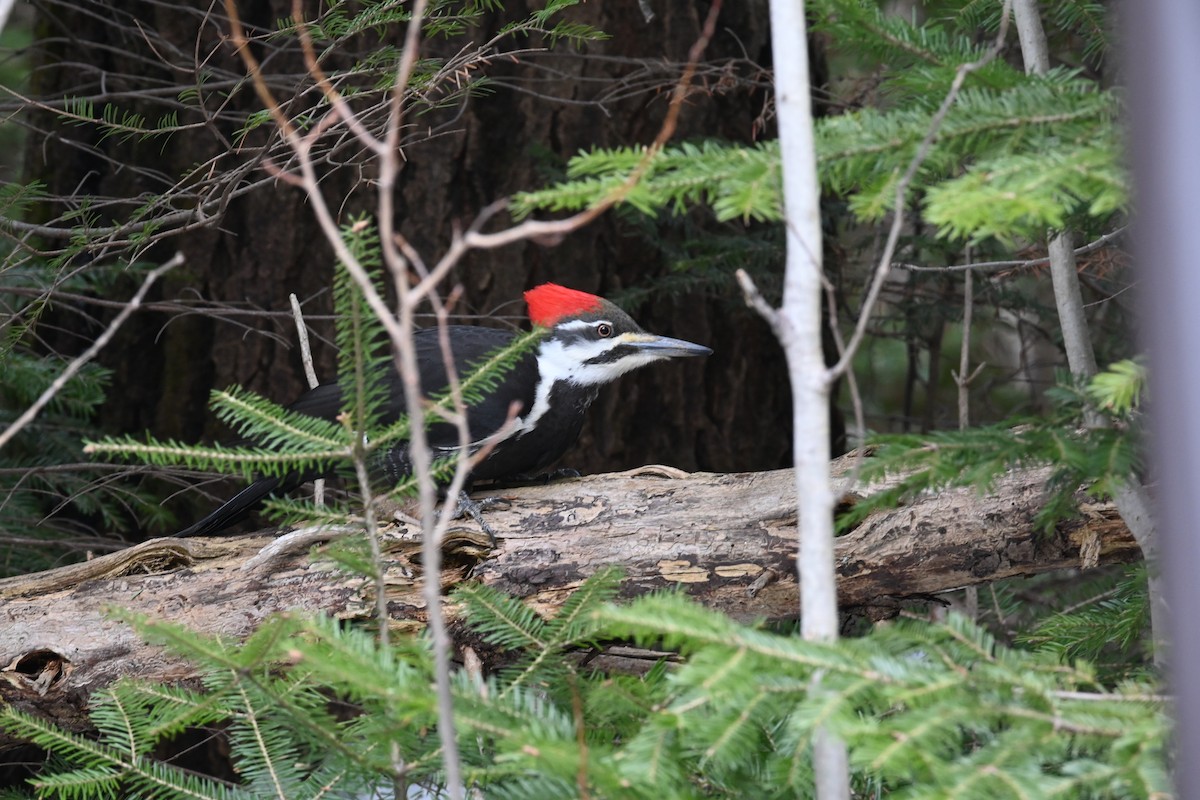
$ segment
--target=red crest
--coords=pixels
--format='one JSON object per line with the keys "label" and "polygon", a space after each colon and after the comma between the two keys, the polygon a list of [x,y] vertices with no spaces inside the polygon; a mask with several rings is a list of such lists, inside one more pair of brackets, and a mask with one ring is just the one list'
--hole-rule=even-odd
{"label": "red crest", "polygon": [[537,326],[552,327],[564,317],[580,315],[599,310],[603,301],[598,296],[546,282],[524,293],[531,321]]}

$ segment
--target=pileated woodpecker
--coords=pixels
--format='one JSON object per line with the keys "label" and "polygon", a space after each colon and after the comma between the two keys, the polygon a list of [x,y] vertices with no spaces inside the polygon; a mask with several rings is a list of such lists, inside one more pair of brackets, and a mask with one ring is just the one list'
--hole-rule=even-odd
{"label": "pileated woodpecker", "polygon": [[[587,410],[602,386],[639,367],[668,358],[709,355],[711,348],[645,332],[632,318],[608,301],[594,295],[547,283],[524,293],[532,323],[543,333],[535,349],[528,351],[482,400],[466,410],[471,440],[478,447],[504,427],[514,402],[520,409],[512,425],[471,472],[471,481],[522,477],[539,473],[562,455],[578,438]],[[218,534],[248,514],[269,495],[287,492],[319,475],[298,475],[260,478],[178,536],[201,536]],[[449,334],[456,370],[461,372],[514,341],[514,332],[482,327],[449,326]],[[432,395],[446,389],[448,383],[436,329],[422,329],[414,334],[422,391]],[[342,409],[342,392],[338,384],[325,384],[310,390],[288,408],[295,411],[333,421]],[[381,467],[393,482],[412,473],[407,444],[402,442],[384,454]],[[434,423],[427,433],[435,455],[450,455],[458,449],[458,430],[447,423]],[[385,423],[399,418],[407,407],[398,373],[388,377],[389,396],[384,412]]]}

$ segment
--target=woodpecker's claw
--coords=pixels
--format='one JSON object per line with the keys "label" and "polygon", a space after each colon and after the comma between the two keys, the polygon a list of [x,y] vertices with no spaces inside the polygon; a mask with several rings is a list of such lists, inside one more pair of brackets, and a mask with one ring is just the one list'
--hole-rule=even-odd
{"label": "woodpecker's claw", "polygon": [[495,530],[483,519],[483,511],[486,509],[511,507],[511,502],[501,497],[486,497],[476,501],[471,499],[465,491],[461,491],[458,498],[455,518],[461,518],[464,514],[471,517],[488,537],[490,546],[494,549],[497,545],[497,536]]}

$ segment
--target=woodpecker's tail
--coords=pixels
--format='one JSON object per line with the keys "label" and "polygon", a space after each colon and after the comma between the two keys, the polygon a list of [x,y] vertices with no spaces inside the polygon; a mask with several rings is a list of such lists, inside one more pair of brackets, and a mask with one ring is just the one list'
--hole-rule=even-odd
{"label": "woodpecker's tail", "polygon": [[267,477],[256,480],[240,492],[202,519],[185,529],[173,535],[179,537],[213,536],[224,534],[229,527],[243,519],[269,495],[295,487],[291,486],[280,487],[281,479],[276,477]]}

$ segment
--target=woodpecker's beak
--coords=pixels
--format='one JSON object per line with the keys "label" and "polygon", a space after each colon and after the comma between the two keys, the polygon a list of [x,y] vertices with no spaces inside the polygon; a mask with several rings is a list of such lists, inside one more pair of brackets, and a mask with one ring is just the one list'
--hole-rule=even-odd
{"label": "woodpecker's beak", "polygon": [[657,358],[692,357],[709,355],[713,352],[710,348],[685,341],[647,333],[627,333],[619,338],[627,344],[638,351]]}

